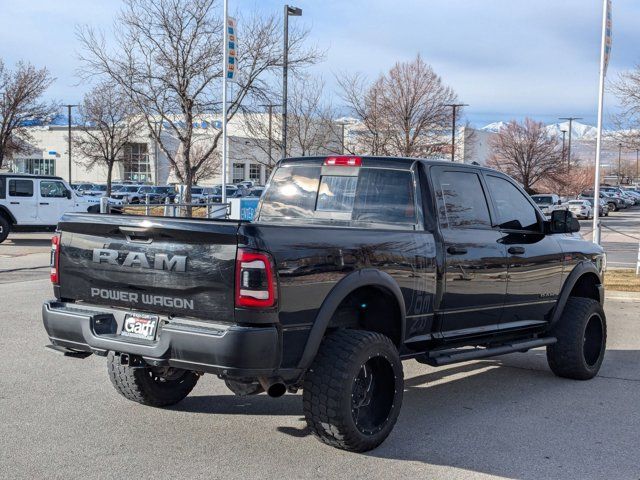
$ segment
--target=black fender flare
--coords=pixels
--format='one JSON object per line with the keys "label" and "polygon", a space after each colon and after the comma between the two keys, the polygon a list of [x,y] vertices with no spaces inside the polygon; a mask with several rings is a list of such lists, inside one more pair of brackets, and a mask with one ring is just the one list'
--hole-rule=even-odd
{"label": "black fender flare", "polygon": [[406,311],[404,299],[400,288],[395,280],[388,274],[376,269],[368,268],[355,271],[342,278],[331,290],[323,302],[317,314],[307,340],[306,346],[297,367],[305,370],[310,366],[317,353],[334,312],[345,298],[352,292],[359,288],[369,286],[377,286],[387,289],[395,296],[400,310],[401,322],[401,345],[404,340],[406,317]]}
{"label": "black fender flare", "polygon": [[[593,263],[588,261],[582,261],[575,266],[565,281],[560,294],[549,325],[550,328],[554,326],[561,316],[573,288],[582,276],[588,273],[592,273],[596,275],[596,277],[602,281],[601,273],[597,269]],[[601,284],[599,289],[600,299],[600,304],[604,304],[604,291]]]}
{"label": "black fender flare", "polygon": [[16,224],[17,222],[15,218],[11,212],[4,206],[0,206],[0,215],[5,217],[11,224]]}

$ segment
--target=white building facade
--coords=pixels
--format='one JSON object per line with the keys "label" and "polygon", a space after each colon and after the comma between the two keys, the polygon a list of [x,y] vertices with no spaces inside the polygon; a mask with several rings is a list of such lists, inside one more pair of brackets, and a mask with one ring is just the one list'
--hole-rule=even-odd
{"label": "white building facade", "polygon": [[[69,131],[67,126],[51,125],[29,128],[31,148],[29,152],[16,155],[6,166],[11,172],[59,176],[74,183],[90,182],[95,183],[106,183],[108,169],[103,165],[95,165],[89,168],[87,159],[72,144],[69,156]],[[124,149],[121,160],[114,165],[112,180],[161,185],[179,182],[171,166],[168,158],[158,143],[143,129]],[[227,183],[235,183],[246,180],[250,180],[259,185],[265,185],[269,172],[269,161],[266,153],[255,143],[263,140],[242,136],[243,131],[238,126],[240,122],[230,122],[230,134],[228,139],[229,153],[227,176]],[[205,145],[219,130],[219,121],[197,123],[194,136]],[[222,179],[221,166],[218,165],[213,174],[199,180],[199,185],[211,185],[220,184]],[[85,134],[80,129],[72,125],[71,132],[72,137]],[[280,157],[280,153],[274,148],[273,155],[274,161]],[[172,145],[171,140],[166,138],[165,145]]]}

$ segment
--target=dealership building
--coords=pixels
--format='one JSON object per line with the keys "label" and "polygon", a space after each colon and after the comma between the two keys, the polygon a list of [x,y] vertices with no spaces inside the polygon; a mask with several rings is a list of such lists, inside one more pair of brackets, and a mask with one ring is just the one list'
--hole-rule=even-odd
{"label": "dealership building", "polygon": [[[89,162],[72,144],[69,157],[69,130],[67,125],[55,122],[49,125],[28,127],[31,148],[26,152],[18,154],[8,163],[8,169],[14,172],[45,175],[56,175],[68,180],[71,168],[71,180],[75,183],[83,182],[106,183],[107,170],[104,165],[87,166]],[[112,178],[116,181],[128,181],[161,185],[178,182],[168,158],[156,140],[144,128],[123,150],[122,161],[115,163]],[[269,163],[265,148],[260,148],[256,143],[267,140],[252,138],[245,136],[238,120],[229,123],[229,133],[228,142],[229,156],[227,178],[229,183],[250,180],[258,184],[265,184],[268,174],[267,167]],[[200,121],[194,125],[195,137],[205,145],[220,130],[220,121]],[[210,176],[200,179],[199,184],[212,185],[221,183],[221,169],[219,165]],[[71,137],[84,135],[82,129],[72,125],[71,130]],[[166,145],[172,145],[171,138],[165,138],[162,142]],[[276,160],[280,156],[274,145],[273,156]],[[222,149],[220,140],[218,149]]]}

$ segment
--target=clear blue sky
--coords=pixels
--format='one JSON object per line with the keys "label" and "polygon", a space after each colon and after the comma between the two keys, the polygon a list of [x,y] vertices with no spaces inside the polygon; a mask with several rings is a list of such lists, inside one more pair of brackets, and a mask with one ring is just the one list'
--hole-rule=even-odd
{"label": "clear blue sky", "polygon": [[[550,123],[560,116],[583,116],[588,123],[595,123],[601,13],[602,0],[290,0],[305,11],[302,18],[292,18],[291,22],[302,22],[312,29],[312,41],[328,51],[326,61],[313,70],[324,76],[329,89],[335,86],[334,76],[346,71],[359,71],[373,77],[386,70],[397,60],[408,60],[420,53],[459,95],[461,100],[470,104],[465,113],[472,123],[480,126],[495,121],[528,116]],[[49,93],[54,98],[67,102],[77,102],[85,91],[74,76],[78,63],[74,29],[77,24],[91,24],[108,29],[121,3],[117,0],[30,0],[26,2],[0,0],[2,27],[0,31],[0,55],[9,65],[22,58],[38,65],[46,65],[58,79]],[[634,0],[613,0],[614,44],[608,79],[640,62],[640,3]],[[284,2],[272,0],[229,0],[231,12],[255,10],[281,12]],[[608,111],[615,109],[615,98],[607,96]]]}

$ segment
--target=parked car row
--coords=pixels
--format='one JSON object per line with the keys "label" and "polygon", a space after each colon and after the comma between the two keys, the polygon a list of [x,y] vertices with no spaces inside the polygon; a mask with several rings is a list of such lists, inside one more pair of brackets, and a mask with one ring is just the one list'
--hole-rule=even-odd
{"label": "parked car row", "polygon": [[[574,199],[564,199],[558,195],[549,193],[545,194],[536,194],[531,197],[545,215],[550,216],[554,210],[569,210],[577,218],[591,219],[594,215],[595,205],[593,190],[585,190]],[[599,216],[608,216],[611,211],[616,211],[640,204],[640,187],[624,187],[605,185],[601,185],[598,204]]]}
{"label": "parked car row", "polygon": [[[177,187],[173,185],[156,186],[126,182],[112,184],[111,193],[109,203],[116,206],[127,203],[132,204],[146,203],[148,198],[150,204],[162,204],[168,201],[172,203],[184,203]],[[222,185],[214,186],[191,186],[191,203],[222,202]],[[245,181],[232,185],[226,185],[226,198],[260,197],[264,187],[254,185],[253,181]],[[88,183],[73,183],[72,188],[78,195],[96,197],[106,196],[107,187],[103,184]]]}

